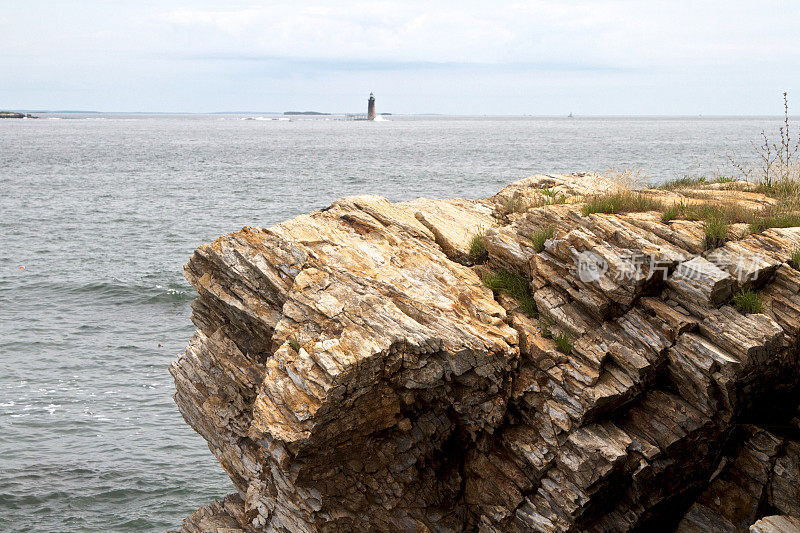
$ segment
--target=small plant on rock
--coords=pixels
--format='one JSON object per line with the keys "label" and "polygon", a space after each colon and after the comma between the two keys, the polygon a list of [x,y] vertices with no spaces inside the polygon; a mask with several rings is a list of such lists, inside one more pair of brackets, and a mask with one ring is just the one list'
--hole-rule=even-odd
{"label": "small plant on rock", "polygon": [[483,277],[484,284],[493,291],[506,294],[515,299],[520,303],[520,307],[525,314],[534,317],[537,315],[537,309],[528,282],[523,277],[503,270],[487,274]]}
{"label": "small plant on rock", "polygon": [[750,223],[749,230],[751,234],[760,233],[765,230],[771,228],[783,228],[800,226],[800,214],[794,213],[785,212],[781,213],[769,214],[758,217]]}
{"label": "small plant on rock", "polygon": [[705,220],[705,245],[706,249],[712,249],[723,245],[727,239],[729,227],[727,222],[723,218],[713,217]]}
{"label": "small plant on rock", "polygon": [[515,193],[510,196],[501,199],[498,209],[499,216],[506,217],[513,213],[525,213],[528,209],[528,204],[523,196],[518,193]]}
{"label": "small plant on rock", "polygon": [[565,203],[567,198],[564,193],[560,192],[553,188],[543,188],[538,191],[548,198],[546,202],[547,205],[557,205]]}
{"label": "small plant on rock", "polygon": [[469,252],[468,255],[473,264],[479,264],[485,262],[488,258],[488,254],[486,246],[486,238],[484,232],[480,232],[473,236],[470,242]]}
{"label": "small plant on rock", "polygon": [[759,294],[749,289],[744,289],[736,294],[732,299],[732,302],[736,308],[736,309],[745,314],[758,313],[762,312],[763,306]]}
{"label": "small plant on rock", "polygon": [[297,339],[293,337],[288,339],[289,344],[292,349],[296,352],[299,353],[301,347],[300,343],[296,340]]}
{"label": "small plant on rock", "polygon": [[556,349],[560,352],[566,354],[570,353],[573,347],[572,341],[566,333],[561,333],[554,336],[553,339],[556,345]]}
{"label": "small plant on rock", "polygon": [[797,248],[792,252],[790,260],[790,263],[792,267],[798,270],[800,270],[800,248]]}
{"label": "small plant on rock", "polygon": [[662,215],[662,222],[667,223],[679,217],[681,211],[679,205],[674,205],[665,209]]}
{"label": "small plant on rock", "polygon": [[546,241],[552,239],[555,233],[555,229],[552,225],[538,230],[532,235],[530,239],[536,252],[541,252],[544,248]]}
{"label": "small plant on rock", "polygon": [[779,129],[779,141],[771,141],[765,131],[761,131],[761,140],[752,143],[758,162],[756,166],[749,165],[736,159],[735,154],[728,156],[728,160],[741,174],[746,181],[754,181],[760,184],[759,191],[771,196],[782,198],[789,197],[796,206],[798,188],[800,179],[800,138],[793,140],[790,135],[790,122],[788,102],[788,95],[784,91],[783,96],[784,118],[783,125]]}
{"label": "small plant on rock", "polygon": [[658,201],[643,193],[638,191],[621,191],[608,194],[588,197],[582,211],[585,216],[596,213],[615,214],[633,212],[658,211],[662,210],[662,204]]}
{"label": "small plant on rock", "polygon": [[665,190],[672,190],[695,187],[706,183],[706,178],[702,176],[688,176],[688,175],[681,178],[674,179],[663,183],[658,188]]}

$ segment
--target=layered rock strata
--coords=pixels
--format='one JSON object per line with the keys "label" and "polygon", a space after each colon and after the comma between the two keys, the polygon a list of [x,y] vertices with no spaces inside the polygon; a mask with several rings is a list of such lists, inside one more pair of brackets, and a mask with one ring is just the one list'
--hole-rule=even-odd
{"label": "layered rock strata", "polygon": [[[486,200],[420,200],[395,204],[371,195],[345,198],[324,209],[266,229],[245,228],[199,248],[186,266],[186,277],[200,295],[192,305],[196,335],[171,369],[176,385],[175,399],[186,421],[203,436],[239,492],[202,508],[185,521],[184,531],[624,531],[645,529],[745,531],[749,528],[789,523],[799,514],[800,444],[795,430],[760,429],[752,418],[780,393],[797,405],[800,274],[788,262],[800,243],[800,228],[772,229],[705,251],[703,223],[681,220],[663,223],[659,212],[583,215],[580,208],[586,196],[621,188],[593,174],[527,177]],[[500,270],[524,282],[537,312],[524,312],[517,299],[488,290],[481,277]],[[731,305],[731,296],[744,287],[760,293],[764,312],[744,315]],[[705,194],[756,205],[768,205],[771,199],[752,193],[708,190]],[[475,235],[481,235],[488,257],[481,265],[470,248]],[[531,238],[547,227],[553,233],[539,251]],[[668,203],[680,193],[646,192]]]}

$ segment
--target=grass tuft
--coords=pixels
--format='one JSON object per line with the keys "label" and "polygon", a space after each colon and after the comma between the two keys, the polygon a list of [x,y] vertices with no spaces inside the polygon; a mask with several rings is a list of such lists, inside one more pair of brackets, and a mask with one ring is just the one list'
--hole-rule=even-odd
{"label": "grass tuft", "polygon": [[483,280],[484,284],[493,291],[507,294],[518,301],[523,312],[528,315],[534,317],[537,315],[537,309],[528,282],[523,277],[503,270],[484,275]]}
{"label": "grass tuft", "polygon": [[300,343],[296,340],[297,339],[293,337],[288,339],[289,344],[292,349],[296,352],[299,353],[301,347]]}
{"label": "grass tuft", "polygon": [[791,205],[796,205],[798,197],[800,197],[800,168],[797,176],[791,176],[786,179],[760,182],[756,187],[755,191]]}
{"label": "grass tuft", "polygon": [[727,236],[727,227],[724,232],[722,226],[739,223],[745,223],[749,225],[748,230],[744,232],[743,236],[755,233],[759,233],[769,228],[776,228],[796,227],[800,226],[800,213],[780,210],[780,208],[771,208],[755,211],[741,205],[731,202],[707,202],[696,204],[688,204],[684,203],[674,204],[662,211],[662,222],[666,223],[674,219],[691,220],[704,220],[706,224],[706,236],[710,238],[709,244],[713,244],[721,237]]}
{"label": "grass tuft", "polygon": [[582,211],[584,215],[588,215],[596,213],[616,214],[630,212],[660,211],[664,208],[660,202],[640,192],[634,191],[621,191],[608,194],[598,195],[588,197]]}
{"label": "grass tuft", "polygon": [[567,199],[566,195],[552,188],[544,188],[535,190],[537,194],[527,197],[517,192],[508,197],[502,198],[497,211],[500,216],[505,217],[513,213],[526,213],[528,210],[549,205],[557,205],[564,204]]}
{"label": "grass tuft", "polygon": [[733,296],[732,301],[737,310],[745,314],[758,313],[762,312],[763,306],[759,294],[749,289],[744,289]]}
{"label": "grass tuft", "polygon": [[791,266],[798,270],[800,270],[800,248],[798,248],[793,251],[791,255],[790,262]]}
{"label": "grass tuft", "polygon": [[538,191],[550,200],[545,200],[546,205],[557,205],[565,203],[567,198],[565,194],[560,192],[553,188],[543,188]]}
{"label": "grass tuft", "polygon": [[541,252],[544,248],[545,242],[553,237],[556,229],[552,226],[548,226],[538,230],[532,235],[530,239],[536,252]]}
{"label": "grass tuft", "polygon": [[727,221],[721,218],[713,217],[706,220],[704,229],[705,235],[705,245],[706,249],[712,249],[723,245],[727,240],[729,228]]}
{"label": "grass tuft", "polygon": [[506,217],[513,213],[523,213],[528,210],[528,206],[523,196],[515,192],[512,196],[501,199],[501,204],[498,209],[498,212],[501,216]]}
{"label": "grass tuft", "polygon": [[573,347],[572,341],[566,333],[561,333],[554,336],[553,339],[556,345],[557,350],[562,353],[566,354],[570,353]]}
{"label": "grass tuft", "polygon": [[488,252],[486,246],[486,239],[484,233],[478,233],[471,238],[468,256],[473,264],[479,264],[485,262],[488,258]]}
{"label": "grass tuft", "polygon": [[759,233],[770,228],[783,228],[800,226],[800,214],[784,212],[785,213],[778,213],[761,216],[756,218],[751,222],[749,227],[750,233]]}
{"label": "grass tuft", "polygon": [[662,216],[663,221],[665,217],[671,220],[675,219],[692,220],[699,220],[720,219],[730,224],[735,223],[748,223],[754,220],[758,216],[754,211],[733,202],[710,202],[693,204],[680,202],[682,203],[674,204],[665,210]]}
{"label": "grass tuft", "polygon": [[664,190],[673,190],[687,188],[691,188],[706,183],[706,178],[702,176],[688,176],[668,181],[660,185],[658,188]]}
{"label": "grass tuft", "polygon": [[679,217],[681,210],[678,205],[674,205],[665,209],[662,214],[662,222],[667,223]]}

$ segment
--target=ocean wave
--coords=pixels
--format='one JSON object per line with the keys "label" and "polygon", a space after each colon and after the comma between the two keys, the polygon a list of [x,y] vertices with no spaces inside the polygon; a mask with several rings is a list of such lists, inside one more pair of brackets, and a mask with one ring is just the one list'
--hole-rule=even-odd
{"label": "ocean wave", "polygon": [[85,295],[100,300],[124,303],[147,304],[178,303],[191,301],[195,296],[190,287],[174,282],[150,283],[143,281],[130,281],[114,278],[106,281],[94,281],[77,284],[60,282],[40,282],[21,287],[20,289],[31,289],[51,291],[61,294],[68,294],[78,296]]}
{"label": "ocean wave", "polygon": [[197,467],[186,463],[183,470],[171,471],[173,478],[161,472],[144,472],[126,465],[97,463],[92,465],[66,459],[58,464],[25,463],[11,464],[0,474],[0,531],[106,531],[155,532],[174,529],[182,519],[217,493],[220,487],[228,488],[220,478],[212,476],[213,481],[196,480]]}
{"label": "ocean wave", "polygon": [[258,116],[254,117],[243,117],[238,120],[253,121],[291,121],[290,117],[273,117]]}
{"label": "ocean wave", "polygon": [[187,287],[167,283],[150,285],[139,282],[129,282],[115,279],[109,282],[91,283],[78,288],[74,291],[90,294],[94,294],[98,297],[120,299],[142,303],[170,303],[185,302],[193,300],[193,295]]}

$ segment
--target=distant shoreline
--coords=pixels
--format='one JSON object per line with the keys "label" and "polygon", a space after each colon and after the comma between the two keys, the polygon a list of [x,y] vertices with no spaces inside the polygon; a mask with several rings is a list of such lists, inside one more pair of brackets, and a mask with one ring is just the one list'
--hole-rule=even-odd
{"label": "distant shoreline", "polygon": [[315,116],[327,116],[332,114],[330,113],[311,111],[286,111],[282,114],[289,116],[302,116],[306,115]]}
{"label": "distant shoreline", "polygon": [[10,111],[0,111],[0,119],[16,119],[35,118],[39,118],[29,113],[16,112]]}

